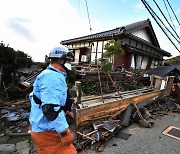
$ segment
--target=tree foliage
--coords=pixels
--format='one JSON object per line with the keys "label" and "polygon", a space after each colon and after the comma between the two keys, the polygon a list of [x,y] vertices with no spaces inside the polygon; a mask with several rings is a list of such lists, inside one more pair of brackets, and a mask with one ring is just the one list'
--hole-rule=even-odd
{"label": "tree foliage", "polygon": [[124,51],[121,46],[120,43],[114,40],[112,40],[108,41],[105,45],[105,48],[104,48],[106,51],[104,55],[106,57],[108,57],[115,56],[115,57],[119,54],[124,54]]}
{"label": "tree foliage", "polygon": [[167,64],[170,65],[168,64],[180,63],[180,56],[176,56],[178,57],[175,57],[165,60],[165,64]]}
{"label": "tree foliage", "polygon": [[[27,54],[21,51],[16,51],[12,48],[7,45],[5,45],[2,41],[0,44],[0,68],[2,68],[3,73],[2,78],[2,82],[6,83],[6,84],[10,83],[10,82],[15,80],[15,77],[18,69],[21,68],[26,67],[30,67],[33,63],[32,58]],[[13,77],[12,75],[13,73]]]}
{"label": "tree foliage", "polygon": [[106,74],[110,72],[112,67],[112,63],[111,63],[106,60],[104,60],[103,62],[102,60],[101,67],[101,71]]}
{"label": "tree foliage", "polygon": [[[102,66],[101,67],[103,72],[109,72],[114,65],[114,60],[116,59],[117,55],[123,55],[125,52],[118,41],[112,40],[111,40],[106,43],[104,48],[106,51],[104,54],[104,58],[108,58],[102,62]],[[109,64],[111,63],[106,60],[108,59],[111,58],[112,60],[112,64]]]}

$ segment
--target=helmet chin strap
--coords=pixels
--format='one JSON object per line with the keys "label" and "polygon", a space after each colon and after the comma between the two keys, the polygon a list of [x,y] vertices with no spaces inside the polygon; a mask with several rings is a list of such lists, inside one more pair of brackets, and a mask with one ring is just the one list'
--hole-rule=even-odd
{"label": "helmet chin strap", "polygon": [[66,61],[65,59],[62,65],[61,61],[60,63],[59,60],[57,60],[57,63],[62,66],[65,71],[68,72],[70,71],[63,65],[67,62]]}

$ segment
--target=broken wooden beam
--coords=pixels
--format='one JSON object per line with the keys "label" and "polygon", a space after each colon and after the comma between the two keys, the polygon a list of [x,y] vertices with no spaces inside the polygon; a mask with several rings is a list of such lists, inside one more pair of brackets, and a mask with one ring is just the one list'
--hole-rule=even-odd
{"label": "broken wooden beam", "polygon": [[92,137],[90,137],[90,136],[77,131],[76,133],[90,140],[94,141],[98,141],[96,138]]}

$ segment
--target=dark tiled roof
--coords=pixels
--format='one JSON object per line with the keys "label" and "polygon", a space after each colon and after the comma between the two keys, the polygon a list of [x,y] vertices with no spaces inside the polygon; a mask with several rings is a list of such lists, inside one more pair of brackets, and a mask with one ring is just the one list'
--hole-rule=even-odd
{"label": "dark tiled roof", "polygon": [[176,67],[179,71],[180,69],[180,63],[174,63],[176,64],[172,64],[172,66]]}
{"label": "dark tiled roof", "polygon": [[[146,20],[145,20],[137,22],[123,26],[125,29],[125,30],[129,31],[137,28],[145,25],[148,23],[150,23],[150,20],[148,19]],[[122,28],[121,26],[120,28]]]}
{"label": "dark tiled roof", "polygon": [[174,65],[171,66],[160,66],[151,70],[146,74],[151,75],[155,75],[159,76],[164,77],[173,72],[179,72],[180,75],[180,68],[179,68]]}
{"label": "dark tiled roof", "polygon": [[150,20],[148,19],[146,20],[145,20],[137,22],[130,24],[120,27],[118,27],[118,28],[106,31],[94,34],[85,36],[72,39],[64,40],[60,43],[69,43],[77,41],[86,40],[90,40],[96,38],[100,38],[114,35],[118,35],[123,30],[129,31],[135,29],[144,25],[150,22]]}
{"label": "dark tiled roof", "polygon": [[85,36],[71,39],[61,41],[62,44],[66,44],[80,41],[87,40],[92,40],[106,38],[111,36],[115,36],[123,34],[123,35],[128,36],[135,40],[139,41],[146,44],[151,47],[156,49],[163,53],[164,56],[166,56],[170,57],[171,55],[170,53],[166,51],[161,49],[160,47],[157,39],[153,29],[151,28],[150,29],[151,32],[156,45],[153,45],[147,41],[136,36],[131,33],[133,31],[140,28],[146,27],[152,27],[151,23],[149,19],[145,20],[144,20],[130,24],[124,26],[118,27],[114,29],[106,31],[105,31],[98,33]]}
{"label": "dark tiled roof", "polygon": [[41,69],[40,66],[36,65],[32,65],[30,68],[24,67],[26,68],[21,68],[17,71],[22,72],[29,73],[29,74],[33,72],[35,72]]}

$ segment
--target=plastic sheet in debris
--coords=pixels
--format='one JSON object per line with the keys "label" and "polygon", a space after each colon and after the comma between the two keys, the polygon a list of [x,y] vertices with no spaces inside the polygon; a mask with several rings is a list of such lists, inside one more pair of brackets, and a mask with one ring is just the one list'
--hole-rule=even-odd
{"label": "plastic sheet in debris", "polygon": [[3,116],[5,114],[10,113],[10,110],[6,109],[1,109],[0,111],[0,115]]}
{"label": "plastic sheet in debris", "polygon": [[21,119],[21,117],[19,113],[17,112],[10,112],[12,113],[8,113],[3,116],[3,118],[7,118],[8,121],[17,121]]}

